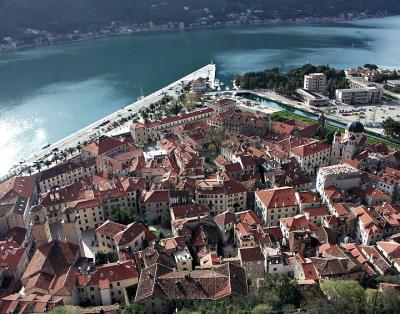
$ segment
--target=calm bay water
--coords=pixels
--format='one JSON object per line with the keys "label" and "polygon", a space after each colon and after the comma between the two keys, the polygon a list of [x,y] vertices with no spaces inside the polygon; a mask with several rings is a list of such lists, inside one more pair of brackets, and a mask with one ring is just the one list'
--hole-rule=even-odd
{"label": "calm bay water", "polygon": [[142,91],[147,94],[208,63],[212,60],[217,63],[218,77],[228,84],[236,74],[276,66],[284,69],[305,63],[326,64],[340,68],[373,63],[389,67],[400,67],[400,16],[381,19],[373,19],[344,24],[308,26],[287,26],[223,29],[171,34],[151,34],[109,38],[86,42],[31,49],[0,55],[0,175],[4,174],[13,164],[37,151],[45,144],[56,141],[133,101]]}

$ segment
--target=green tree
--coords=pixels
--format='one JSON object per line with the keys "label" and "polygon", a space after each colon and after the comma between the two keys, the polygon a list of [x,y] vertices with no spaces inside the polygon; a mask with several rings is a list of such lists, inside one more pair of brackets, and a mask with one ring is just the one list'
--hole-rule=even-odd
{"label": "green tree", "polygon": [[119,206],[113,206],[112,209],[111,216],[111,220],[121,224],[127,225],[134,222],[139,222],[140,220],[136,213],[132,212],[132,210],[124,208],[122,208]]}
{"label": "green tree", "polygon": [[56,307],[48,312],[50,314],[82,314],[82,312],[80,308],[79,307],[67,305],[68,306],[62,306]]}
{"label": "green tree", "polygon": [[395,120],[391,118],[387,118],[383,123],[382,126],[386,135],[389,136],[393,138],[400,138],[400,122]]}
{"label": "green tree", "polygon": [[171,228],[171,217],[169,213],[167,214],[166,214],[162,216],[161,217],[161,226],[165,228]]}
{"label": "green tree", "polygon": [[350,313],[361,313],[363,312],[366,299],[364,289],[357,281],[351,280],[328,280],[321,285],[321,288],[327,296],[330,301],[335,305],[338,311]]}
{"label": "green tree", "polygon": [[120,311],[121,313],[122,314],[136,314],[143,313],[143,309],[141,307],[138,303],[130,303]]}
{"label": "green tree", "polygon": [[252,309],[251,313],[254,314],[262,314],[271,313],[273,311],[273,307],[271,305],[267,304],[258,304]]}
{"label": "green tree", "polygon": [[104,252],[98,251],[100,252],[96,252],[95,257],[95,264],[97,265],[101,265],[118,261],[118,257],[117,254]]}

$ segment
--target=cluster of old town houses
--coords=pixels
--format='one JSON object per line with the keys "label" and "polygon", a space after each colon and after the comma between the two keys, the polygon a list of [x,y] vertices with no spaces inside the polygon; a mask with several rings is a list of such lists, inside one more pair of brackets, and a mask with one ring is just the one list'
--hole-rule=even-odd
{"label": "cluster of old town houses", "polygon": [[[104,136],[83,147],[78,156],[31,176],[18,176],[0,184],[0,280],[1,288],[0,313],[40,313],[59,305],[77,305],[91,308],[90,313],[114,313],[119,306],[136,301],[146,313],[168,313],[184,307],[192,307],[204,300],[240,299],[267,274],[282,274],[292,276],[304,288],[319,284],[321,280],[351,278],[362,282],[379,275],[398,275],[400,271],[400,153],[381,144],[369,145],[361,122],[349,123],[343,133],[335,132],[331,146],[321,141],[325,132],[324,117],[312,125],[298,120],[274,121],[268,117],[238,110],[235,100],[221,95],[209,102],[206,108],[156,121],[132,123],[130,134],[113,137]],[[129,211],[139,218],[126,225],[111,220],[115,209]],[[100,252],[116,256],[118,261],[95,265],[93,256]],[[170,221],[169,231],[160,237],[161,221]],[[145,150],[151,144],[154,150]]]}

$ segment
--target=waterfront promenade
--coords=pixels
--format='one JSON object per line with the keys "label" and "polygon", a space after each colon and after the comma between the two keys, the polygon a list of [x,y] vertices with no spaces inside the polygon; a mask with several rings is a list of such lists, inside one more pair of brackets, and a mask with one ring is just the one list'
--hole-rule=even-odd
{"label": "waterfront promenade", "polygon": [[[120,120],[126,118],[144,108],[158,101],[167,95],[174,97],[178,97],[188,83],[201,77],[209,79],[209,83],[213,89],[216,73],[216,64],[209,64],[183,77],[155,92],[126,106],[119,110],[62,139],[41,150],[23,161],[18,167],[13,169],[13,173],[7,174],[17,174],[26,166],[32,166],[35,162],[42,161],[50,157],[54,151],[64,151],[71,147],[75,147],[79,144],[90,141],[102,135],[114,135],[117,133],[123,133],[129,130],[130,120],[113,130],[107,131],[107,127]],[[0,181],[7,178],[4,176]]]}

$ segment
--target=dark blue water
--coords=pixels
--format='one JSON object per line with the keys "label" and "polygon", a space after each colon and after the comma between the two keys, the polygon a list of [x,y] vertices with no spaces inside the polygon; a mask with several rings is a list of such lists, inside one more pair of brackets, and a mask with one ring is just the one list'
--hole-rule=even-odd
{"label": "dark blue water", "polygon": [[183,33],[135,35],[33,49],[0,55],[0,175],[22,158],[32,154],[49,142],[54,142],[135,100],[142,90],[147,94],[208,63],[212,60],[217,64],[219,78],[226,83],[230,82],[236,74],[276,66],[284,69],[305,63],[326,64],[341,68],[372,63],[390,67],[400,67],[400,42],[395,38],[400,38],[400,17],[359,21],[351,24],[304,26],[291,26],[221,29]]}

